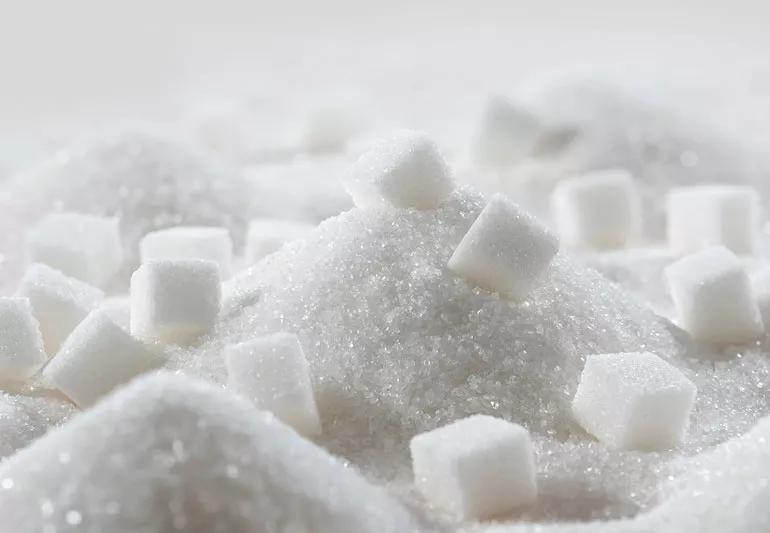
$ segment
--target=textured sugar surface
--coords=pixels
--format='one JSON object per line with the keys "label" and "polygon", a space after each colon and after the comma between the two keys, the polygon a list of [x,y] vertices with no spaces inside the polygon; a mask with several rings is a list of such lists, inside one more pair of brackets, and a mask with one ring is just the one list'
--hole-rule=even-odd
{"label": "textured sugar surface", "polygon": [[401,533],[418,527],[405,509],[343,464],[264,413],[215,386],[168,374],[156,374],[135,382],[0,465],[0,506],[5,512],[4,519],[22,531],[127,531],[164,532],[176,530],[204,533],[219,531],[246,532],[333,531],[343,533],[384,532]]}
{"label": "textured sugar surface", "polygon": [[34,396],[11,393],[0,392],[0,460],[10,456],[44,434],[51,428],[64,422],[72,415],[75,410],[74,406],[67,401],[56,397],[42,396]]}

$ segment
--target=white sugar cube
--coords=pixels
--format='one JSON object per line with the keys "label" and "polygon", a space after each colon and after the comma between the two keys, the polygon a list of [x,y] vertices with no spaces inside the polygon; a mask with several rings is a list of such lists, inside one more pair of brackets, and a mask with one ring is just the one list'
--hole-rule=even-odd
{"label": "white sugar cube", "polygon": [[308,364],[299,341],[296,335],[282,332],[226,347],[225,352],[225,359],[228,372],[228,387],[238,393],[249,398],[260,408],[269,411],[303,435],[317,435],[321,433],[321,426],[311,382]]}
{"label": "white sugar cube", "polygon": [[542,224],[502,195],[494,195],[461,241],[448,262],[448,268],[470,282],[515,300],[522,300],[529,294],[544,274],[558,250],[559,242]]}
{"label": "white sugar cube", "polygon": [[454,185],[447,165],[434,142],[426,134],[410,131],[403,131],[377,144],[359,158],[343,181],[343,185],[358,207],[365,208],[383,205],[389,205],[402,208],[433,209],[454,190]]}
{"label": "white sugar cube", "polygon": [[215,323],[220,308],[221,286],[218,265],[212,261],[185,259],[152,260],[141,265],[132,275],[130,291],[131,305],[130,314],[131,334],[141,339],[182,344],[193,342],[201,335],[209,331]]}
{"label": "white sugar cube", "polygon": [[538,119],[524,107],[503,96],[493,96],[487,101],[472,149],[473,158],[478,164],[493,166],[508,165],[515,162],[532,151],[536,145],[540,130],[540,124]]}
{"label": "white sugar cube", "polygon": [[760,217],[760,204],[758,194],[753,188],[746,186],[714,185],[701,185],[672,189],[667,198],[667,232],[669,245],[675,253],[684,254],[696,251],[711,246],[722,245],[739,255],[747,255],[754,252]]}
{"label": "white sugar cube", "polygon": [[764,268],[751,274],[751,285],[754,299],[759,309],[764,324],[765,330],[770,330],[770,268]]}
{"label": "white sugar cube", "polygon": [[32,229],[28,236],[29,255],[32,261],[46,264],[68,275],[96,286],[104,286],[121,267],[123,256],[117,218],[95,216],[75,213],[55,213],[47,216]]}
{"label": "white sugar cube", "polygon": [[37,320],[33,317],[33,309],[28,299],[1,297],[0,302],[0,381],[23,381],[33,375],[47,360],[43,347],[43,343]]}
{"label": "white sugar cube", "polygon": [[534,502],[537,496],[536,473],[533,449],[528,431],[519,425],[485,415],[475,415],[434,430],[417,435],[411,440],[410,447],[415,483],[417,487],[429,501],[464,518],[484,519],[504,515]]}
{"label": "white sugar cube", "polygon": [[249,225],[246,244],[245,257],[249,263],[254,263],[266,256],[279,250],[285,243],[305,237],[316,227],[312,224],[293,221],[266,218],[252,220]]}
{"label": "white sugar cube", "polygon": [[21,281],[16,295],[28,298],[32,306],[42,334],[46,352],[51,355],[57,352],[61,344],[77,325],[94,309],[98,306],[104,297],[104,292],[86,283],[66,275],[41,263],[35,263],[30,266]]}
{"label": "white sugar cube", "polygon": [[552,193],[552,205],[560,239],[567,245],[578,248],[606,249],[623,247],[636,237],[641,226],[639,198],[632,177],[627,171],[618,169],[593,172],[561,181]]}
{"label": "white sugar cube", "polygon": [[572,405],[572,409],[575,419],[584,429],[612,447],[628,449],[653,450],[669,449],[678,445],[685,436],[696,393],[696,387],[682,372],[656,355],[648,352],[589,355],[587,359]]}
{"label": "white sugar cube", "polygon": [[179,226],[148,233],[140,242],[140,254],[142,262],[158,259],[200,259],[213,261],[219,265],[221,278],[227,278],[231,275],[232,251],[233,245],[227,228],[221,227]]}
{"label": "white sugar cube", "polygon": [[46,383],[62,392],[80,407],[86,407],[91,405],[114,388],[159,365],[159,359],[140,342],[111,321],[103,311],[98,310],[92,312],[78,325],[43,371],[43,377]]}
{"label": "white sugar cube", "polygon": [[696,339],[716,343],[739,343],[749,341],[761,335],[763,331],[761,316],[753,297],[749,278],[740,260],[726,248],[720,246],[706,249],[685,257],[670,265],[664,271],[677,312],[679,325],[685,329]]}

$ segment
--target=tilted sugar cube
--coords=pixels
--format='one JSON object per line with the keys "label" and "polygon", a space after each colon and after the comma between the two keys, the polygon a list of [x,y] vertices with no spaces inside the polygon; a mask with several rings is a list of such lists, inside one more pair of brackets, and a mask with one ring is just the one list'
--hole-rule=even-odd
{"label": "tilted sugar cube", "polygon": [[60,391],[81,407],[89,406],[118,386],[138,375],[154,368],[160,364],[159,358],[148,350],[140,341],[132,337],[120,327],[112,322],[103,311],[97,310],[91,313],[78,325],[43,371],[43,377],[46,383]]}
{"label": "tilted sugar cube", "polygon": [[519,425],[485,415],[474,415],[437,429],[415,436],[411,441],[410,446],[415,484],[424,496],[431,502],[464,518],[484,519],[504,515],[534,502],[537,496],[536,473],[533,449],[528,431]]}
{"label": "tilted sugar cube", "polygon": [[260,408],[269,411],[303,435],[316,435],[321,433],[321,426],[309,372],[309,367],[300,343],[296,335],[283,332],[228,346],[225,350],[225,358],[228,375],[228,388],[249,398]]}
{"label": "tilted sugar cube", "polygon": [[717,343],[740,343],[755,339],[763,333],[763,325],[760,313],[752,294],[749,278],[740,260],[731,252],[723,247],[719,246],[706,249],[685,257],[670,265],[664,271],[677,312],[679,325],[689,332],[695,339]]}
{"label": "tilted sugar cube", "polygon": [[758,194],[753,188],[746,186],[716,185],[701,185],[697,186],[676,188],[669,192],[667,199],[667,232],[669,245],[675,253],[684,254],[700,250],[711,246],[722,245],[739,255],[752,254],[755,250],[760,214],[760,204]]}
{"label": "tilted sugar cube", "polygon": [[17,381],[24,381],[35,373],[47,360],[43,347],[43,342],[38,323],[33,314],[32,307],[28,299],[1,297],[0,302],[0,382]]}
{"label": "tilted sugar cube", "polygon": [[217,264],[211,261],[187,259],[152,260],[141,265],[132,275],[130,291],[131,305],[130,314],[131,334],[143,340],[154,340],[169,343],[185,344],[192,342],[212,328],[219,314],[221,295],[221,283]]}
{"label": "tilted sugar cube", "polygon": [[447,165],[434,142],[424,133],[409,131],[402,131],[376,145],[362,155],[352,167],[343,183],[346,190],[352,197],[356,206],[363,208],[386,205],[402,208],[433,209],[454,190],[454,185]]}
{"label": "tilted sugar cube", "polygon": [[218,264],[222,278],[228,278],[231,274],[232,252],[233,246],[228,229],[223,227],[179,226],[148,233],[140,242],[140,254],[142,262],[158,259],[200,259],[213,261]]}
{"label": "tilted sugar cube", "polygon": [[750,278],[753,296],[762,317],[766,332],[770,327],[770,268],[764,268],[753,273]]}
{"label": "tilted sugar cube", "polygon": [[489,98],[484,109],[479,127],[472,148],[472,155],[477,164],[491,166],[509,165],[515,162],[532,151],[537,144],[540,133],[540,121],[527,109],[505,97],[497,95]]}
{"label": "tilted sugar cube", "polygon": [[121,267],[123,256],[117,218],[104,217],[74,213],[56,213],[48,215],[31,230],[28,236],[29,255],[32,261],[46,264],[68,275],[96,286],[103,287]]}
{"label": "tilted sugar cube", "polygon": [[42,334],[46,352],[51,355],[56,353],[64,340],[87,315],[100,304],[105,295],[102,291],[86,283],[66,275],[41,263],[34,263],[29,267],[21,281],[16,295],[29,299]]}
{"label": "tilted sugar cube", "polygon": [[516,300],[522,300],[531,292],[546,270],[559,248],[559,241],[538,221],[502,195],[494,195],[461,241],[448,262],[448,268],[472,283]]}
{"label": "tilted sugar cube", "polygon": [[255,219],[250,222],[248,229],[245,256],[249,263],[254,263],[266,256],[279,250],[285,243],[305,237],[316,227],[312,224],[294,221],[264,218],[266,219]]}
{"label": "tilted sugar cube", "polygon": [[696,393],[696,387],[682,372],[656,355],[648,352],[632,353],[600,354],[588,356],[572,405],[573,414],[576,420],[585,430],[612,447],[627,449],[654,450],[670,449],[678,445],[685,436]]}
{"label": "tilted sugar cube", "polygon": [[599,171],[567,179],[560,182],[552,193],[552,205],[559,236],[562,242],[571,247],[601,249],[623,247],[638,235],[641,224],[639,199],[632,177],[627,171],[618,169]]}

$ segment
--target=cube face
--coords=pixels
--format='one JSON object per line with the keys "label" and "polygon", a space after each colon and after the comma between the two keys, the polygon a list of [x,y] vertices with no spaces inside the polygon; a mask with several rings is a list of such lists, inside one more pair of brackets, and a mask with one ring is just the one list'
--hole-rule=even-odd
{"label": "cube face", "polygon": [[32,261],[46,264],[67,275],[97,286],[104,286],[121,267],[123,256],[117,219],[72,213],[57,213],[46,216],[28,235],[29,254]]}
{"label": "cube face", "polygon": [[454,190],[454,185],[447,165],[435,144],[423,133],[404,131],[380,143],[362,155],[352,168],[343,185],[353,199],[357,207],[364,208],[386,205],[402,208],[433,209]]}
{"label": "cube face", "polygon": [[31,264],[21,281],[17,292],[17,296],[29,298],[35,317],[39,324],[46,352],[51,355],[56,353],[64,340],[87,315],[100,304],[104,296],[102,291],[87,284],[40,263]]}
{"label": "cube face", "polygon": [[0,301],[0,348],[0,381],[8,382],[23,381],[30,377],[44,364],[47,359],[43,349],[42,337],[29,300],[25,298],[12,298],[2,297]]}
{"label": "cube face", "polygon": [[759,226],[760,204],[758,194],[752,187],[720,185],[703,185],[673,189],[667,197],[667,232],[669,245],[675,253],[682,254],[694,252],[709,247],[721,245],[740,255],[752,254],[756,246],[756,234]]}
{"label": "cube face", "polygon": [[183,344],[191,343],[214,326],[219,313],[221,296],[221,285],[218,266],[214,262],[201,260],[175,259],[150,261],[140,266],[133,274],[131,280],[131,307],[130,312],[131,334],[141,339]]}
{"label": "cube face", "polygon": [[64,343],[59,351],[43,371],[43,376],[46,382],[66,395],[80,407],[90,406],[117,386],[126,382],[138,375],[157,367],[160,363],[159,359],[146,349],[144,345],[108,319],[107,314],[97,310],[88,315],[76,328]]}
{"label": "cube face", "polygon": [[590,355],[587,359],[572,405],[573,414],[576,420],[585,430],[612,447],[629,449],[656,450],[672,448],[679,444],[684,437],[696,394],[696,386],[677,369],[651,352]]}
{"label": "cube face", "polygon": [[716,343],[740,343],[755,339],[761,335],[764,329],[760,312],[752,294],[750,281],[739,259],[731,252],[723,247],[714,247],[689,255],[670,265],[665,270],[665,274],[677,312],[679,323],[696,339]]}
{"label": "cube face", "polygon": [[623,247],[638,235],[640,226],[640,208],[639,199],[631,175],[625,170],[609,170],[587,174],[559,182],[552,195],[552,204],[560,238],[571,247],[601,249]]}
{"label": "cube face", "polygon": [[473,147],[473,158],[478,164],[492,166],[509,165],[528,153],[535,147],[540,130],[540,123],[534,115],[522,107],[502,96],[493,96],[487,101]]}
{"label": "cube face", "polygon": [[309,234],[315,227],[311,224],[300,222],[272,219],[255,219],[250,222],[247,237],[245,256],[250,263],[255,263],[264,257],[277,251],[287,242],[303,238]]}
{"label": "cube face", "polygon": [[495,195],[484,209],[463,238],[448,262],[448,268],[469,281],[484,288],[500,293],[504,296],[515,300],[524,300],[547,270],[551,261],[558,251],[559,244],[558,239],[536,220],[501,195]]}
{"label": "cube face", "polygon": [[277,333],[271,335],[227,347],[225,351],[225,359],[228,372],[228,387],[238,393],[251,399],[258,407],[269,411],[303,435],[317,435],[321,433],[321,426],[311,381],[309,367],[300,343],[295,335],[287,333]]}
{"label": "cube face", "polygon": [[533,502],[537,497],[536,473],[533,450],[528,432],[520,426],[488,416],[476,415],[416,436],[411,441],[410,448],[416,485],[426,498],[435,504],[466,518],[487,518],[504,515]]}
{"label": "cube face", "polygon": [[149,233],[140,241],[140,253],[142,262],[161,259],[197,259],[213,261],[218,264],[222,278],[231,276],[233,247],[229,232],[226,228],[218,227],[180,226]]}

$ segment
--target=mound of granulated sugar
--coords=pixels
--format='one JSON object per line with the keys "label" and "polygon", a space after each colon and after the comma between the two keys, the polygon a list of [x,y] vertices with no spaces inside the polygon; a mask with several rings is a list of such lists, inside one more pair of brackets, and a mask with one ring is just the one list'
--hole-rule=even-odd
{"label": "mound of granulated sugar", "polygon": [[141,134],[125,134],[110,139],[57,153],[49,160],[14,177],[0,193],[0,223],[6,228],[0,241],[0,251],[6,255],[7,263],[2,282],[3,286],[12,286],[21,268],[26,230],[51,210],[62,210],[119,217],[126,257],[125,274],[129,274],[138,262],[138,241],[147,232],[168,226],[187,225],[225,226],[229,229],[237,247],[242,244],[248,220],[260,213],[253,190],[248,182],[232,171],[220,169],[176,144]]}
{"label": "mound of granulated sugar", "polygon": [[0,392],[0,459],[8,457],[34,440],[42,436],[51,428],[60,424],[70,417],[75,409],[71,403],[60,398],[41,396],[29,396],[20,394]]}
{"label": "mound of granulated sugar", "polygon": [[224,345],[280,330],[298,334],[309,362],[324,430],[321,444],[357,463],[373,476],[408,478],[407,442],[415,434],[475,413],[495,415],[526,426],[534,435],[564,438],[576,429],[568,409],[588,353],[648,350],[670,360],[686,348],[681,332],[595,272],[582,267],[565,255],[558,255],[544,280],[523,303],[514,303],[470,284],[446,268],[448,259],[486,202],[476,193],[458,191],[435,210],[422,211],[386,208],[369,210],[354,209],[324,222],[303,241],[293,242],[236,278],[216,329],[200,347],[172,354],[169,365],[223,383],[225,375],[220,353]]}
{"label": "mound of granulated sugar", "polygon": [[258,412],[251,404],[209,384],[169,374],[156,374],[137,380],[0,465],[0,506],[4,511],[4,520],[20,531],[126,531],[165,532],[175,530],[204,533],[219,531],[280,533],[300,531],[369,532],[402,532],[416,530],[417,525],[408,511],[350,469],[267,414]]}

